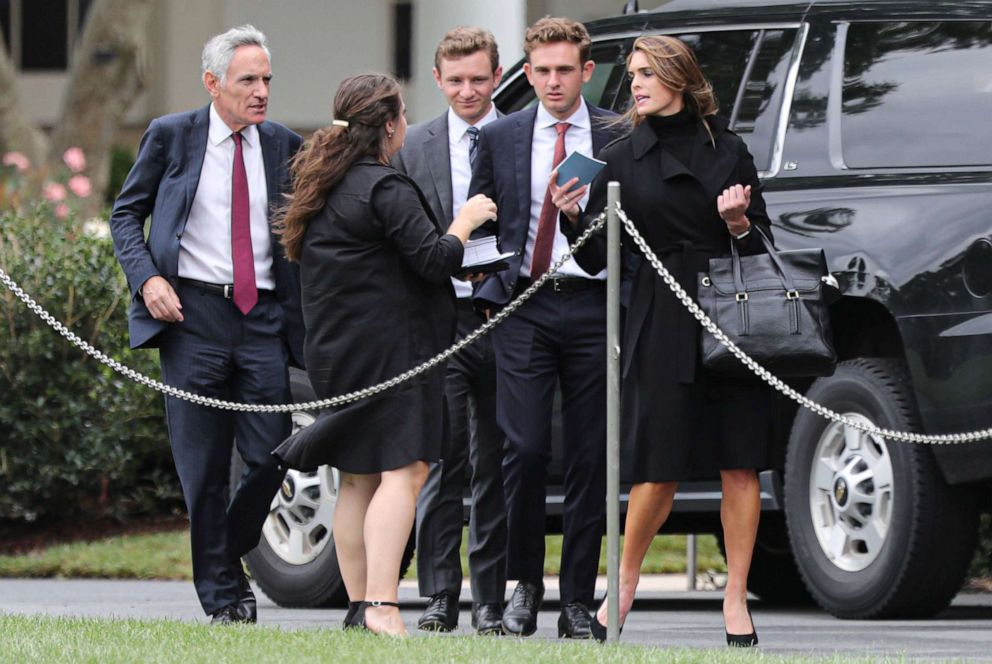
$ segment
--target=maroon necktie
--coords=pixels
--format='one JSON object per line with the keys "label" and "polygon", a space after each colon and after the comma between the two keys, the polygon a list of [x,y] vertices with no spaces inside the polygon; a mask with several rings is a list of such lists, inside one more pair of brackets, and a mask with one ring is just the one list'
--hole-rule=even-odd
{"label": "maroon necktie", "polygon": [[[530,274],[531,280],[536,280],[547,271],[550,265],[553,245],[556,230],[555,225],[558,211],[551,199],[550,187],[547,189],[545,197],[540,214],[537,233],[534,246]],[[565,158],[565,133],[569,127],[569,123],[560,122],[555,125],[558,136],[555,144],[552,170],[558,166]]]}
{"label": "maroon necktie", "polygon": [[243,158],[242,139],[240,132],[231,134],[235,144],[233,164],[231,210],[231,229],[233,280],[233,300],[236,307],[246,316],[259,300],[255,281],[254,262],[250,228],[249,195],[246,171]]}

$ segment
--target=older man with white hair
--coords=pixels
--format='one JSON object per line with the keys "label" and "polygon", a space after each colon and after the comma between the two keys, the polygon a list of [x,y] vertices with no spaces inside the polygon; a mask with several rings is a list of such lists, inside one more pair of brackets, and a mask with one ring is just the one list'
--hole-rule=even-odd
{"label": "older man with white hair", "polygon": [[[267,217],[290,184],[287,163],[301,145],[301,137],[282,126],[265,120],[272,72],[265,36],[249,24],[213,37],[203,48],[202,80],[212,102],[201,109],[154,119],[144,135],[136,161],[116,201],[110,221],[117,256],[126,275],[132,298],[128,316],[132,348],[159,347],[163,381],[189,392],[237,402],[268,404],[289,402],[288,364],[302,365],[302,327],[298,272],[283,256],[278,240],[271,232]],[[189,514],[194,582],[202,607],[216,625],[256,621],[255,601],[240,558],[256,546],[273,496],[283,477],[269,452],[291,432],[289,415],[223,411],[167,396],[166,411],[172,450]],[[246,469],[236,486],[227,487],[232,445],[236,445]],[[144,228],[147,217],[152,216],[146,242]]]}

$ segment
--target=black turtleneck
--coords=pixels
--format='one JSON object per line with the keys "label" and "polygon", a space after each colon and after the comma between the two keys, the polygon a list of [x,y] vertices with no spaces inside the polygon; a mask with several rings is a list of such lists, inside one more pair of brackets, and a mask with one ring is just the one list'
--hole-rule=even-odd
{"label": "black turtleneck", "polygon": [[664,149],[669,152],[680,162],[688,168],[690,164],[697,133],[700,128],[699,122],[694,113],[686,107],[677,113],[668,116],[652,115],[647,116],[646,120]]}

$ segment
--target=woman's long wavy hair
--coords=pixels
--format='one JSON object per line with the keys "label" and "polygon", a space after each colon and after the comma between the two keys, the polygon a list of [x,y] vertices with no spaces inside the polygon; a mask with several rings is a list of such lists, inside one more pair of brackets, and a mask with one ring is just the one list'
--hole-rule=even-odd
{"label": "woman's long wavy hair", "polygon": [[[640,36],[634,43],[626,64],[629,70],[631,58],[638,51],[645,55],[652,71],[661,83],[673,91],[682,94],[684,104],[704,126],[712,139],[712,134],[705,120],[706,116],[715,115],[718,108],[712,86],[705,78],[699,66],[697,58],[691,48],[682,41],[674,37],[662,35]],[[623,117],[625,121],[635,127],[645,119],[637,113],[636,105],[632,105]]]}
{"label": "woman's long wavy hair", "polygon": [[274,228],[280,236],[288,259],[298,261],[309,222],[324,206],[327,194],[342,178],[355,161],[364,156],[369,156],[388,164],[388,142],[386,123],[398,119],[402,111],[402,102],[399,84],[390,76],[379,74],[362,74],[345,79],[339,86],[334,98],[333,113],[335,120],[347,122],[347,127],[333,124],[317,131],[293,159],[290,166],[293,189],[273,218]]}

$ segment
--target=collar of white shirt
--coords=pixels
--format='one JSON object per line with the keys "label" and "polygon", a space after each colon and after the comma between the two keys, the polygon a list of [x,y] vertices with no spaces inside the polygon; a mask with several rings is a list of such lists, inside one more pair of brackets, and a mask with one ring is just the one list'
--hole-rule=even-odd
{"label": "collar of white shirt", "polygon": [[[209,114],[209,130],[208,139],[211,144],[215,146],[219,145],[225,140],[231,138],[233,131],[224,121],[220,116],[211,102]],[[250,148],[257,145],[257,125],[248,125],[241,131],[243,143],[246,143],[246,147]]]}
{"label": "collar of white shirt", "polygon": [[560,122],[567,122],[573,127],[577,127],[586,130],[591,130],[591,122],[589,112],[584,98],[580,98],[580,102],[579,106],[571,116],[565,119],[561,120],[555,117],[540,103],[538,107],[535,123],[535,128],[540,129],[552,127]]}
{"label": "collar of white shirt", "polygon": [[499,118],[498,117],[495,105],[491,105],[489,112],[473,125],[471,125],[458,115],[449,106],[448,113],[448,126],[449,140],[454,143],[458,143],[464,139],[467,131],[470,126],[474,126],[480,129]]}

